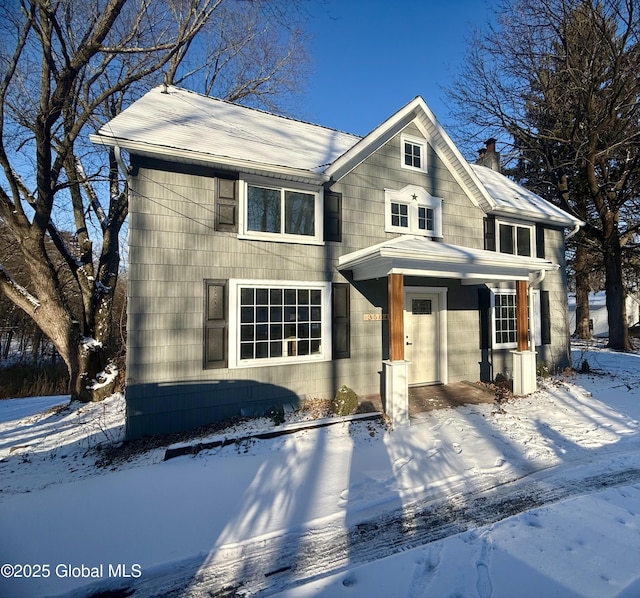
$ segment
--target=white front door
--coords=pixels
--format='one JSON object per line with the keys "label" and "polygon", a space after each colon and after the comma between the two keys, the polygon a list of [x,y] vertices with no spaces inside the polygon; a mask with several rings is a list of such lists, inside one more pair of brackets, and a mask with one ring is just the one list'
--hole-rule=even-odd
{"label": "white front door", "polygon": [[405,346],[405,360],[412,362],[408,367],[408,384],[425,384],[441,382],[439,357],[440,353],[439,347],[440,339],[439,312],[441,308],[439,304],[440,295],[425,292],[411,291],[407,289],[405,293],[404,318]]}

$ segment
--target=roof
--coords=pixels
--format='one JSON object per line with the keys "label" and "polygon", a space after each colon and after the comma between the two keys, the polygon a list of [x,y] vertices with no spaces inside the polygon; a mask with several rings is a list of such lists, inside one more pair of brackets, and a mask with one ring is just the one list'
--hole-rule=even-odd
{"label": "roof", "polygon": [[423,237],[405,235],[350,253],[339,258],[338,270],[352,270],[354,280],[365,280],[384,277],[389,274],[400,273],[405,275],[426,276],[461,279],[475,284],[497,280],[529,280],[531,275],[544,271],[556,270],[559,266],[547,260],[536,258],[529,258],[464,247],[433,241]]}
{"label": "roof", "polygon": [[299,121],[216,99],[171,86],[165,91],[163,85],[150,91],[101,128],[92,138],[94,142],[112,146],[117,145],[135,154],[165,158],[169,154],[181,161],[207,163],[221,165],[242,164],[249,170],[280,170],[291,175],[302,174],[321,175],[327,166],[356,143],[360,137],[328,128]]}
{"label": "roof", "polygon": [[467,162],[421,97],[416,97],[364,137],[234,104],[175,87],[160,86],[151,90],[91,136],[93,142],[123,149],[138,155],[213,166],[319,184],[340,179],[411,123],[417,126],[427,141],[472,202],[487,213],[517,216],[569,226],[581,224],[579,220],[497,172]]}
{"label": "roof", "polygon": [[492,212],[510,216],[516,216],[524,214],[529,218],[544,221],[552,221],[562,225],[573,225],[582,224],[582,221],[574,217],[553,204],[501,174],[485,166],[470,164],[470,167],[495,202]]}

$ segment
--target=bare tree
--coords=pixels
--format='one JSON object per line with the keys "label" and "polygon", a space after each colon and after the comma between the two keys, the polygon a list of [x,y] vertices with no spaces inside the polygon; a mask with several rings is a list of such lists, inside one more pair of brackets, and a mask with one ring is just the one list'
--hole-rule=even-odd
{"label": "bare tree", "polygon": [[[516,151],[527,165],[516,174],[528,182],[545,183],[535,188],[587,222],[582,238],[583,248],[596,246],[604,266],[611,347],[620,350],[630,349],[625,311],[624,256],[626,247],[638,232],[638,220],[632,216],[639,196],[640,140],[640,43],[640,21],[635,0],[504,0],[496,11],[497,25],[474,35],[464,70],[450,92],[459,109],[459,117],[471,123],[485,135],[505,131],[513,138]],[[578,278],[589,272],[589,266],[575,272]],[[576,284],[584,290],[584,279]]]}
{"label": "bare tree", "polygon": [[[11,0],[0,8],[2,31],[0,53],[0,217],[3,234],[10,235],[21,274],[0,261],[0,290],[10,301],[23,310],[52,342],[68,367],[72,399],[99,400],[113,391],[108,373],[113,350],[111,321],[120,265],[119,237],[128,211],[126,182],[119,177],[117,156],[111,151],[105,168],[95,150],[87,148],[87,133],[118,113],[144,88],[160,82],[163,69],[173,81],[194,79],[207,72],[216,74],[205,83],[207,92],[216,92],[227,73],[241,83],[241,89],[230,96],[233,100],[254,98],[263,103],[290,91],[301,55],[290,48],[301,40],[281,27],[275,38],[292,42],[266,42],[278,24],[266,11],[276,1],[226,0],[93,0],[62,1],[38,0]],[[270,56],[268,72],[257,66],[253,72],[246,61],[241,68],[237,58],[252,52],[257,61],[263,57],[250,49],[257,44]],[[69,274],[77,301],[70,301],[49,247],[54,247]],[[205,44],[216,44],[216,53],[209,55]],[[231,88],[221,87],[223,98]],[[226,29],[225,23],[234,23],[234,28]],[[60,233],[72,229],[72,236]]]}

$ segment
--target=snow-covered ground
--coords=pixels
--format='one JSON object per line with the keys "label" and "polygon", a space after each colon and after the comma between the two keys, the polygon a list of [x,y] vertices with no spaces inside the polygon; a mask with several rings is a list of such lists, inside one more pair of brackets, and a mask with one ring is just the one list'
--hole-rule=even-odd
{"label": "snow-covered ground", "polygon": [[[121,460],[98,449],[119,443],[123,435],[124,399],[116,395],[99,404],[66,406],[65,396],[0,401],[0,597],[89,596],[99,591],[132,588],[135,596],[175,596],[390,597],[548,597],[638,598],[640,589],[640,354],[617,354],[594,346],[573,349],[576,366],[587,360],[592,373],[546,380],[536,394],[508,402],[500,414],[492,404],[427,412],[406,428],[386,429],[382,423],[367,421],[342,422],[328,427],[302,430],[270,439],[253,439],[164,461],[165,447],[159,446]],[[239,436],[274,426],[269,420],[257,420],[224,433]]]}

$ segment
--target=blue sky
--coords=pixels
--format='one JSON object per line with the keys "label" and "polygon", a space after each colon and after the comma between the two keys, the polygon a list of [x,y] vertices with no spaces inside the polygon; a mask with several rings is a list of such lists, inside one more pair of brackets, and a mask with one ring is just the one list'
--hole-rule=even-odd
{"label": "blue sky", "polygon": [[452,122],[449,117],[443,90],[450,82],[463,62],[467,39],[473,26],[484,27],[492,14],[484,0],[319,0],[312,8],[312,18],[309,24],[313,38],[309,47],[312,63],[311,77],[300,107],[299,117],[312,122],[360,135],[365,135],[417,95],[421,95],[446,129]]}

